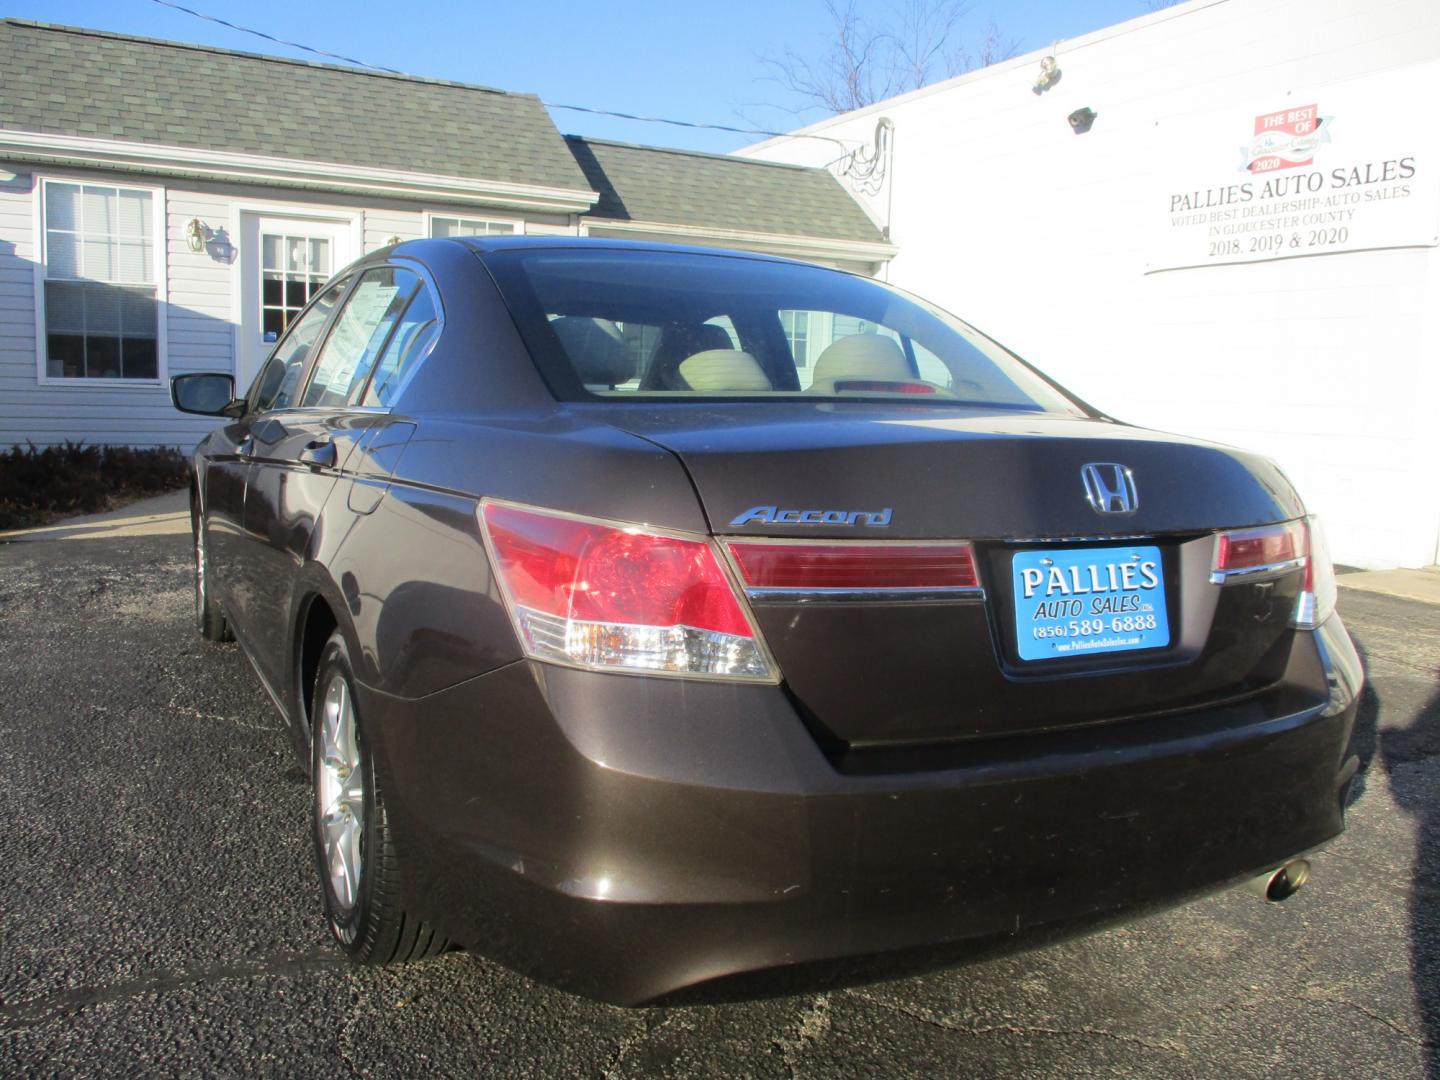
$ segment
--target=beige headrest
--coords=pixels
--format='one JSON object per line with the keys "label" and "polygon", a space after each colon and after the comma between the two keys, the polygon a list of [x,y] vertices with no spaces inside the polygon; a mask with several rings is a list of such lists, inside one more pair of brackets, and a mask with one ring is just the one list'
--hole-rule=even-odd
{"label": "beige headrest", "polygon": [[904,354],[897,343],[889,337],[871,333],[860,333],[839,339],[826,348],[816,360],[811,391],[833,394],[836,380],[864,379],[873,380],[909,380],[914,378]]}
{"label": "beige headrest", "polygon": [[712,349],[693,354],[679,364],[678,370],[687,385],[695,391],[767,391],[772,389],[771,382],[755,358],[749,353],[732,349]]}

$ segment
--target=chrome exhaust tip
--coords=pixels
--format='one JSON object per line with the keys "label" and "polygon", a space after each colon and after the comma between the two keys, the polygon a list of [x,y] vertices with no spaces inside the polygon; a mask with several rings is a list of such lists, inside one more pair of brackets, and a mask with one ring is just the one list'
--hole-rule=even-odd
{"label": "chrome exhaust tip", "polygon": [[1269,902],[1281,902],[1292,896],[1307,883],[1310,875],[1310,863],[1304,859],[1294,859],[1273,870],[1269,871],[1250,880],[1245,887],[1249,890]]}

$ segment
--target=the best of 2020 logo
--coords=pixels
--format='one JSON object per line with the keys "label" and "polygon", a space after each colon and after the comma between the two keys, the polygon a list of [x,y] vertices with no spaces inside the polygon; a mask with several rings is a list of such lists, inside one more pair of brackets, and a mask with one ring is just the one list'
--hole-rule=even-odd
{"label": "the best of 2020 logo", "polygon": [[1312,165],[1317,146],[1330,141],[1330,126],[1334,117],[1321,117],[1315,104],[1260,115],[1255,118],[1253,136],[1249,144],[1241,148],[1242,158],[1240,169],[1255,174]]}

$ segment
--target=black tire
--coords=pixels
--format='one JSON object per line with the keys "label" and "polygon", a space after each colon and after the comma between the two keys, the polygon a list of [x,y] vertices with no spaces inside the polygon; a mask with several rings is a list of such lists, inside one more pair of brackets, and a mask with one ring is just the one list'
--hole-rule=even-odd
{"label": "black tire", "polygon": [[[354,962],[372,965],[398,964],[427,958],[448,950],[451,943],[428,923],[408,913],[401,904],[401,872],[365,728],[354,701],[352,670],[343,636],[337,631],[326,643],[319,662],[312,704],[312,776],[314,780],[311,820],[313,842],[327,920],[334,939]],[[363,811],[359,833],[358,881],[350,904],[341,899],[333,882],[325,839],[324,777],[336,775],[333,768],[327,771],[324,764],[327,697],[337,679],[342,681],[350,704],[358,762]]]}
{"label": "black tire", "polygon": [[214,642],[225,642],[235,640],[220,605],[212,596],[209,587],[211,578],[208,562],[207,545],[200,516],[192,512],[193,548],[195,575],[195,611],[197,627],[203,639]]}

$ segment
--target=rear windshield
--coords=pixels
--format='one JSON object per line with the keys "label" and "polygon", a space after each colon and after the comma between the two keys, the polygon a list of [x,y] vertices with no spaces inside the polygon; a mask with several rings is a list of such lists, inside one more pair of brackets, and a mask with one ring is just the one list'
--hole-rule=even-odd
{"label": "rear windshield", "polygon": [[493,251],[486,259],[549,385],[562,400],[700,399],[873,398],[940,404],[966,403],[1013,409],[1084,413],[1083,409],[998,345],[938,308],[875,281],[819,268],[744,258],[671,252],[558,249]]}

